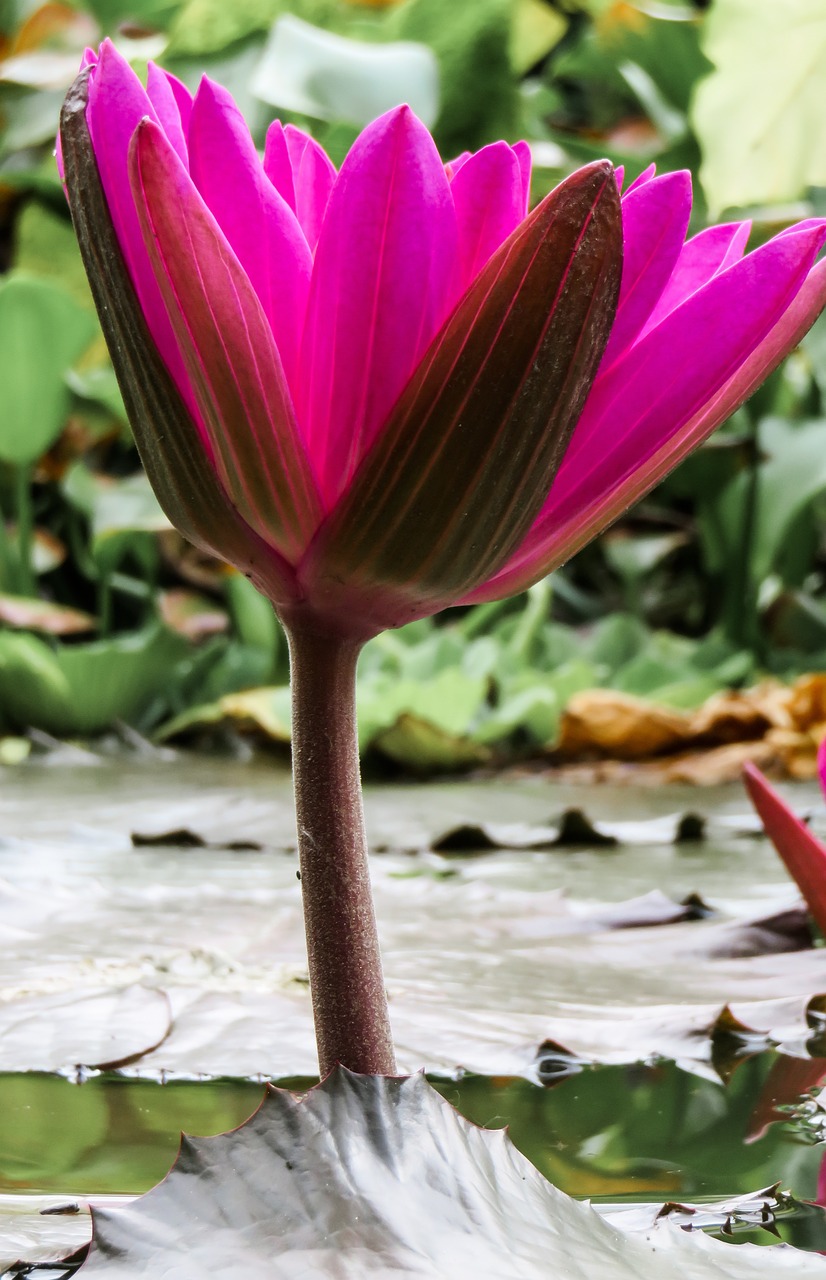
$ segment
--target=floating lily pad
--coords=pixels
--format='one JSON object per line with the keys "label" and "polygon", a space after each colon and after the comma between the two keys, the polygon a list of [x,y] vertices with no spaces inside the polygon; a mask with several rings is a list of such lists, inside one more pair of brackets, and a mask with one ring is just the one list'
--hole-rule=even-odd
{"label": "floating lily pad", "polygon": [[823,1260],[786,1247],[758,1249],[721,1243],[672,1222],[670,1213],[642,1226],[628,1223],[625,1230],[547,1183],[501,1132],[481,1130],[462,1118],[421,1078],[356,1077],[340,1069],[304,1097],[273,1089],[254,1117],[239,1129],[216,1138],[184,1139],[176,1166],[160,1186],[123,1210],[94,1210],[95,1239],[83,1274],[109,1280],[160,1275],[186,1280],[206,1274],[219,1280],[312,1276],[359,1280],[366,1275],[433,1277],[472,1274],[482,1280],[545,1280],[556,1273],[572,1280],[647,1280],[703,1280],[824,1275]]}

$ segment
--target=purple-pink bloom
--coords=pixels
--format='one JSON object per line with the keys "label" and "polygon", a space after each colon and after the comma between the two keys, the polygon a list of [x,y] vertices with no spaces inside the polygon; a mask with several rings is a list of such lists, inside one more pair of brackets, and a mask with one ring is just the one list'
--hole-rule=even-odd
{"label": "purple-pink bloom", "polygon": [[[337,173],[318,143],[292,126],[271,125],[262,161],[231,95],[205,78],[193,99],[176,79],[150,65],[146,90],[108,41],[90,56],[87,122],[108,207],[150,334],[197,428],[199,441],[236,525],[231,547],[208,541],[172,509],[171,519],[248,572],[284,613],[300,609],[360,638],[452,605],[494,599],[523,589],[557,567],[648,490],[738,407],[797,342],[826,303],[826,267],[814,263],[826,235],[823,221],[802,222],[745,257],[748,223],[713,227],[685,242],[692,200],[688,173],[644,174],[622,196],[623,269],[618,307],[596,378],[587,363],[588,348],[601,354],[605,339],[586,306],[570,343],[528,365],[518,393],[503,395],[502,429],[474,454],[471,417],[479,411],[471,381],[463,401],[452,385],[457,351],[472,351],[476,337],[468,298],[476,287],[481,312],[492,260],[505,262],[526,226],[531,159],[526,145],[497,143],[445,166],[426,130],[406,107],[389,113],[363,131]],[[594,166],[569,180],[583,209],[582,227],[608,220],[610,172]],[[559,443],[519,448],[519,419],[544,413]],[[429,395],[452,424],[441,453],[435,428],[422,444],[414,419],[427,420]],[[592,286],[592,307],[612,318],[609,252]],[[545,405],[529,378],[560,383]],[[572,241],[571,270],[596,251]],[[580,368],[572,391],[555,365]],[[557,298],[538,301],[551,317]],[[486,494],[495,512],[485,524]]]}

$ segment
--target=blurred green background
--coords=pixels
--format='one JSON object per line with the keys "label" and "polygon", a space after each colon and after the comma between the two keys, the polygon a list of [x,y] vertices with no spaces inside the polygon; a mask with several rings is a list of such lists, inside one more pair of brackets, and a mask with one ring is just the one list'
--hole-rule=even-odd
{"label": "blurred green background", "polygon": [[[691,168],[695,191],[694,228],[738,215],[754,218],[753,245],[797,219],[826,212],[826,0],[502,0],[234,0],[91,0],[90,4],[0,0],[0,762],[12,764],[50,736],[132,734],[231,745],[238,727],[252,724],[276,743],[288,741],[287,648],[270,609],[244,579],[186,546],[164,519],[142,474],[82,271],[53,156],[57,111],[85,46],[110,34],[140,73],[153,58],[194,86],[204,70],[234,91],[260,143],[272,118],[292,119],[314,133],[339,162],[363,123],[403,97],[429,122],[445,157],[501,137],[530,140],[534,154],[534,200],[584,160],[606,154],[632,178],[649,165]],[[784,679],[826,667],[826,325],[822,321],[762,390],[643,504],[562,570],[517,599],[420,622],[371,642],[361,664],[359,697],[363,748],[387,767],[429,771],[503,762],[552,750],[571,696],[605,686],[670,707],[695,708],[717,690],[750,685],[767,672]]]}

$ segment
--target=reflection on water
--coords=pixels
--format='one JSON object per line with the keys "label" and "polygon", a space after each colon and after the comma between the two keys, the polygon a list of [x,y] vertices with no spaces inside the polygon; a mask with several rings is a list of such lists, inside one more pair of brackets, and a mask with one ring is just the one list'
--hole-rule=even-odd
{"label": "reflection on water", "polygon": [[[546,1089],[521,1079],[467,1076],[457,1081],[433,1081],[440,1092],[474,1122],[487,1127],[509,1126],[514,1142],[550,1180],[569,1193],[611,1203],[689,1201],[751,1192],[779,1181],[800,1200],[815,1200],[824,1148],[815,1142],[816,1131],[799,1098],[826,1080],[826,1059],[794,1059],[766,1053],[737,1060],[728,1070],[726,1083],[686,1073],[673,1063],[593,1068],[569,1064],[569,1072]],[[262,1086],[240,1080],[158,1082],[103,1074],[78,1085],[53,1075],[0,1075],[0,1191],[73,1193],[142,1192],[163,1177],[175,1155],[181,1130],[204,1136],[237,1126],[258,1106]],[[826,1250],[826,1221],[821,1213],[798,1213],[777,1218],[780,1235],[801,1247]],[[310,1082],[289,1081],[291,1088]]]}

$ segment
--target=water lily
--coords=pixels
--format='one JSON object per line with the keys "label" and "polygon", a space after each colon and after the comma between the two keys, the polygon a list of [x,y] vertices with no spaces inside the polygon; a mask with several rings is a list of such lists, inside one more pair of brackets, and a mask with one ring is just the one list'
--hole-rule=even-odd
{"label": "water lily", "polygon": [[[744,767],[744,783],[767,834],[801,892],[811,915],[821,932],[826,934],[826,847],[771,785],[761,771],[749,762]],[[822,789],[826,797],[826,739],[820,746],[818,754],[818,770]]]}
{"label": "water lily", "polygon": [[178,81],[151,65],[145,89],[110,43],[97,56],[91,53],[63,108],[61,141],[67,193],[99,313],[146,470],[169,517],[187,537],[239,567],[271,598],[290,636],[295,784],[310,970],[322,1070],[339,1060],[360,1071],[392,1071],[392,1053],[367,875],[353,704],[356,659],[365,638],[453,604],[502,597],[543,578],[658,480],[734,410],[798,340],[826,302],[826,275],[814,262],[825,235],[823,222],[802,223],[744,258],[747,225],[714,227],[685,242],[692,198],[688,174],[643,174],[623,195],[608,161],[585,165],[528,214],[529,151],[498,142],[445,165],[425,127],[404,107],[366,127],[337,171],[319,146],[299,129],[271,126],[262,159],[230,94],[205,79],[193,98]]}

